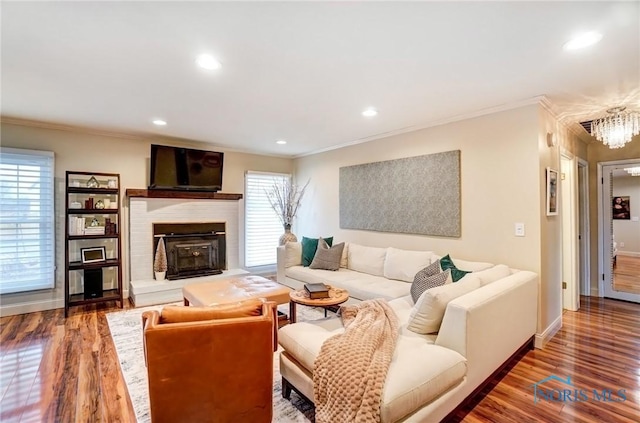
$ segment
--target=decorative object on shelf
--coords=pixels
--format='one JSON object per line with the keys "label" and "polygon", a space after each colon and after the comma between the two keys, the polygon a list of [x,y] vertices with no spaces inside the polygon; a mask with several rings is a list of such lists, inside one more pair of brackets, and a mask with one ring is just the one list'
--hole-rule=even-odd
{"label": "decorative object on shelf", "polygon": [[546,215],[549,216],[554,215],[558,215],[558,206],[557,202],[558,198],[558,171],[547,167],[546,172]]}
{"label": "decorative object on shelf", "polygon": [[105,207],[105,205],[103,201],[102,200],[98,200],[95,204],[95,209],[104,209]]}
{"label": "decorative object on shelf", "polygon": [[104,208],[108,209],[110,208],[111,200],[108,198],[106,198],[103,200]]}
{"label": "decorative object on shelf", "polygon": [[623,169],[628,172],[631,176],[640,176],[640,166],[636,166],[636,167],[627,168]]}
{"label": "decorative object on shelf", "polygon": [[107,183],[108,188],[113,189],[117,188],[117,183],[115,179],[109,179]]}
{"label": "decorative object on shelf", "polygon": [[274,183],[270,189],[265,191],[270,204],[273,209],[282,223],[285,231],[279,240],[279,245],[283,245],[289,242],[297,242],[297,237],[291,231],[291,226],[299,208],[306,189],[310,181],[308,181],[304,186],[300,187],[293,183],[288,179],[283,179]]}
{"label": "decorative object on shelf", "polygon": [[632,137],[640,133],[640,114],[636,112],[626,111],[626,107],[615,107],[607,110],[608,115],[592,121],[591,124],[591,135],[612,149],[624,147],[625,144],[631,141]]}
{"label": "decorative object on shelf", "polygon": [[118,208],[118,204],[117,201],[112,201],[109,206],[110,209],[116,209]]}
{"label": "decorative object on shelf", "polygon": [[100,226],[99,221],[95,216],[91,221],[90,224],[91,228],[92,227]]}
{"label": "decorative object on shelf", "polygon": [[98,262],[102,262],[106,260],[106,247],[100,246],[100,247],[82,248],[80,249],[81,257],[82,264]]}
{"label": "decorative object on shelf", "polygon": [[156,280],[160,281],[165,279],[167,268],[167,260],[165,246],[164,242],[163,237],[160,237],[157,245],[156,250],[153,267]]}
{"label": "decorative object on shelf", "polygon": [[89,188],[99,188],[100,186],[99,182],[98,181],[95,177],[96,176],[91,176],[89,180],[87,181],[86,186]]}
{"label": "decorative object on shelf", "polygon": [[80,181],[76,180],[72,180],[69,185],[71,187],[80,187]]}
{"label": "decorative object on shelf", "polygon": [[93,209],[94,207],[94,199],[91,197],[89,197],[89,198],[85,200],[85,209]]}
{"label": "decorative object on shelf", "polygon": [[69,208],[72,209],[80,209],[82,208],[82,204],[81,203],[77,201],[74,201],[70,203]]}

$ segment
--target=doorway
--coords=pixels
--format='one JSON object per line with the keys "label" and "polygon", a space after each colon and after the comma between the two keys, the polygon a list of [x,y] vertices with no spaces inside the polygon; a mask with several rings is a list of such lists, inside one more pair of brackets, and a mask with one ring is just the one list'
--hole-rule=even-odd
{"label": "doorway", "polygon": [[598,172],[601,183],[599,190],[599,207],[600,211],[599,226],[600,237],[599,247],[600,290],[604,297],[636,302],[640,303],[640,176],[632,176],[626,169],[640,166],[640,159],[598,163]]}

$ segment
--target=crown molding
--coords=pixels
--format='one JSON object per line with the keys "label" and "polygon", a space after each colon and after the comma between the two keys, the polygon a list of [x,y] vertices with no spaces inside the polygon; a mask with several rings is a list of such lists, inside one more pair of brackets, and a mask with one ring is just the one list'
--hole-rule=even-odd
{"label": "crown molding", "polygon": [[542,100],[546,98],[544,95],[531,98],[515,102],[507,103],[467,113],[432,121],[422,125],[413,126],[409,126],[381,133],[342,143],[333,146],[311,151],[307,153],[302,154],[292,157],[295,159],[322,153],[347,147],[360,144],[379,139],[438,126],[492,114],[535,104],[540,104]]}
{"label": "crown molding", "polygon": [[131,131],[121,131],[84,126],[26,119],[8,116],[0,116],[0,124],[8,124],[36,128],[62,131],[123,139],[143,141],[161,141],[194,144],[204,144],[210,147],[223,150],[226,152],[232,152],[272,157],[287,159],[292,159],[293,157],[289,155],[281,155],[250,150],[231,148],[217,144],[205,141],[147,133]]}

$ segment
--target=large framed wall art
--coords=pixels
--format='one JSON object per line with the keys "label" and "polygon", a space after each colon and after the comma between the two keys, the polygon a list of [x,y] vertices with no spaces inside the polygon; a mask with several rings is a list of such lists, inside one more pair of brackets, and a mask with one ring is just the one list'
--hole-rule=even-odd
{"label": "large framed wall art", "polygon": [[359,229],[386,232],[405,233],[449,237],[461,237],[461,205],[460,150],[446,152],[344,167],[340,168],[339,181],[339,193],[340,227],[344,229]]}

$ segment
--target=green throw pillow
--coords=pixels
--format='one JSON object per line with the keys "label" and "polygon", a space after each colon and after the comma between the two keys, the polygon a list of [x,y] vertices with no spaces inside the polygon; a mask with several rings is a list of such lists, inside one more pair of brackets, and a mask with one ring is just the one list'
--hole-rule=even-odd
{"label": "green throw pillow", "polygon": [[439,260],[442,271],[449,269],[451,270],[451,274],[453,282],[456,282],[463,278],[467,274],[472,272],[457,269],[449,255],[448,254]]}
{"label": "green throw pillow", "polygon": [[[312,262],[316,252],[318,244],[318,238],[308,238],[303,236],[301,241],[302,247],[302,265],[307,268]],[[332,247],[333,237],[329,237],[327,238],[323,237],[329,247]]]}

